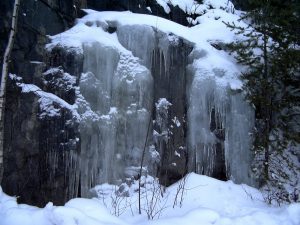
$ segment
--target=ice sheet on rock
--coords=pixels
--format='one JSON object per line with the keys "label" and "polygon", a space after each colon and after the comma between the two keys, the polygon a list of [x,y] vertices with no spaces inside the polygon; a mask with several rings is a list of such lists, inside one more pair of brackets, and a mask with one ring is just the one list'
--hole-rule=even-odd
{"label": "ice sheet on rock", "polygon": [[[214,133],[213,133],[215,129],[226,129],[225,123],[226,113],[226,102],[228,105],[226,90],[217,86],[214,77],[203,79],[201,75],[199,80],[196,74],[190,88],[189,105],[188,114],[190,147],[192,160],[195,164],[191,163],[191,166],[195,165],[198,173],[212,176],[214,171],[217,154],[217,142],[219,142]],[[202,74],[206,71],[196,71]],[[212,127],[212,123],[214,123],[214,127]]]}
{"label": "ice sheet on rock", "polygon": [[155,37],[155,32],[151,26],[137,25],[123,25],[125,26],[120,26],[117,30],[118,39],[121,44],[127,49],[128,49],[132,52],[134,56],[138,57],[143,60],[144,65],[148,68],[152,67],[151,66],[152,51],[154,50],[156,40]]}
{"label": "ice sheet on rock", "polygon": [[[83,44],[84,54],[84,58],[83,71],[87,74],[82,77],[79,85],[81,89],[82,94],[86,97],[94,111],[99,111],[103,114],[107,114],[110,107],[112,82],[115,71],[119,62],[119,51],[111,46],[106,46],[101,43],[97,42]],[[90,85],[97,85],[93,88],[89,88]],[[89,79],[86,79],[88,75]],[[93,84],[90,82],[96,82]]]}
{"label": "ice sheet on rock", "polygon": [[253,138],[252,134],[254,126],[255,121],[255,117],[253,108],[245,100],[245,96],[241,93],[236,93],[229,96],[229,106],[228,111],[226,114],[226,120],[225,143],[225,152],[226,166],[227,176],[234,181],[238,183],[245,183],[253,186],[257,186],[257,182],[254,178],[252,172],[251,167],[254,155],[251,149]]}
{"label": "ice sheet on rock", "polygon": [[[220,154],[224,154],[224,169],[226,168],[227,177],[238,183],[245,183],[255,185],[254,179],[251,175],[251,162],[253,158],[250,150],[252,138],[249,136],[254,126],[254,111],[245,100],[242,91],[237,91],[233,92],[227,81],[232,71],[225,71],[222,69],[203,64],[198,60],[189,66],[189,70],[193,75],[189,90],[189,107],[188,112],[189,130],[190,160],[192,161],[191,166],[195,168],[198,173],[213,176],[219,165],[215,164],[219,161]],[[195,53],[191,56],[204,57],[200,53],[196,54]],[[224,76],[228,78],[223,80]]]}
{"label": "ice sheet on rock", "polygon": [[[133,52],[134,55],[142,59],[145,65],[149,68],[149,57],[151,60],[151,50],[154,48],[153,43],[157,42],[166,59],[167,49],[165,43],[169,44],[170,38],[178,37],[186,40],[192,44],[196,45],[196,50],[197,48],[208,53],[206,57],[199,59],[199,67],[203,65],[213,67],[217,64],[222,69],[232,71],[230,79],[226,79],[229,77],[223,77],[223,82],[231,84],[235,88],[240,88],[241,86],[238,80],[239,68],[237,68],[233,61],[223,51],[218,51],[210,45],[211,41],[226,42],[232,41],[235,37],[233,32],[229,30],[222,21],[225,21],[238,23],[238,16],[234,14],[228,13],[218,9],[210,10],[200,18],[206,19],[204,23],[194,27],[188,28],[165,19],[149,15],[137,14],[129,12],[98,12],[91,10],[86,10],[88,15],[78,20],[78,24],[95,23],[94,21],[110,24],[117,28],[118,41],[126,48]],[[216,17],[222,16],[219,20],[215,20],[214,13]],[[206,30],[205,34],[202,30]],[[143,33],[143,38],[140,37]],[[119,46],[119,44],[115,45],[113,46]],[[157,39],[155,41],[155,35]]]}

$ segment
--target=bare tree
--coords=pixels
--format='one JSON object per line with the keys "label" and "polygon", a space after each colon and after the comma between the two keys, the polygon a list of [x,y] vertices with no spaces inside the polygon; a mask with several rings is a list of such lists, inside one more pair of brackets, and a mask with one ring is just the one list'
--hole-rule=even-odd
{"label": "bare tree", "polygon": [[142,155],[140,167],[139,182],[138,190],[138,194],[139,214],[141,214],[141,184],[142,172],[143,166],[145,155],[146,147],[148,140],[149,131],[152,119],[150,114],[149,118],[149,122],[147,128],[147,132],[146,136],[143,150]]}
{"label": "bare tree", "polygon": [[179,182],[178,180],[178,185],[174,201],[173,206],[174,209],[175,207],[179,202],[180,209],[182,207],[184,198],[184,195],[186,191],[185,185],[186,187],[186,182],[188,175],[184,176],[183,177]]}
{"label": "bare tree", "polygon": [[154,177],[154,179],[149,186],[145,185],[146,189],[145,192],[145,196],[146,204],[144,209],[147,214],[148,220],[152,220],[156,218],[160,218],[161,214],[162,214],[163,210],[167,208],[166,205],[168,201],[168,196],[164,196],[164,189],[159,183],[158,179]]}
{"label": "bare tree", "polygon": [[4,136],[4,115],[5,111],[6,93],[6,84],[8,76],[8,71],[11,53],[13,46],[17,29],[17,26],[18,12],[20,4],[20,0],[15,0],[14,5],[12,19],[11,28],[7,46],[5,50],[3,61],[2,69],[2,73],[0,91],[0,182],[1,182],[3,174],[4,167],[3,162]]}

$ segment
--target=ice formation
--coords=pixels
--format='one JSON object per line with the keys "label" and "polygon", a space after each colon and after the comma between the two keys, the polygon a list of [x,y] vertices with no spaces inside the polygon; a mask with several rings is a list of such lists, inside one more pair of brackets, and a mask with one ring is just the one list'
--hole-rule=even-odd
{"label": "ice formation", "polygon": [[129,52],[121,52],[117,49],[105,46],[98,42],[83,44],[84,60],[83,73],[79,82],[80,92],[87,103],[89,107],[81,112],[88,115],[82,120],[80,129],[81,135],[81,190],[84,196],[88,190],[95,185],[104,182],[115,183],[122,178],[137,175],[138,169],[132,172],[132,166],[138,167],[140,161],[147,132],[147,126],[151,115],[152,93],[152,78],[148,69],[141,64],[139,59],[135,57]]}
{"label": "ice formation", "polygon": [[[188,112],[189,128],[189,133],[188,137],[190,157],[190,168],[198,173],[223,179],[231,179],[239,183],[246,183],[256,186],[255,181],[251,174],[251,166],[252,154],[250,150],[252,138],[251,133],[254,126],[254,111],[245,100],[243,93],[239,90],[233,90],[226,84],[218,84],[216,80],[208,70],[190,65],[189,68],[191,73],[194,74],[189,91],[189,107]],[[227,72],[214,67],[214,72],[223,73]],[[221,173],[226,170],[226,174]]]}
{"label": "ice formation", "polygon": [[140,176],[139,168],[144,147],[146,151],[143,171],[155,174],[157,169],[161,170],[158,175],[164,179],[177,179],[189,170],[223,179],[231,179],[239,183],[255,184],[251,174],[251,133],[254,122],[253,110],[243,98],[243,94],[239,89],[241,84],[237,76],[238,70],[234,64],[210,45],[210,41],[195,37],[199,32],[160,18],[126,12],[98,12],[87,10],[88,15],[78,20],[78,24],[72,29],[52,38],[52,42],[47,46],[51,50],[55,45],[66,48],[76,48],[78,53],[84,55],[83,70],[78,87],[76,104],[80,118],[81,150],[79,158],[80,188],[82,196],[88,195],[88,190],[97,184],[106,182],[113,183],[123,182],[125,178],[136,178]]}

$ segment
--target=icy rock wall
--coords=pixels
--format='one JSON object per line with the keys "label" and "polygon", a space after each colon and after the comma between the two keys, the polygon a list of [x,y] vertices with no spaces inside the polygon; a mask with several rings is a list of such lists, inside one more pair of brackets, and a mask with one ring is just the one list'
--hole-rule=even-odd
{"label": "icy rock wall", "polygon": [[137,179],[140,174],[139,168],[142,160],[143,149],[145,145],[145,157],[143,167],[143,173],[149,173],[159,177],[162,185],[170,185],[186,174],[188,170],[226,180],[230,178],[239,183],[251,184],[250,165],[251,158],[250,147],[251,138],[249,134],[252,128],[254,117],[252,109],[245,102],[242,95],[239,91],[233,91],[228,85],[227,77],[223,78],[223,83],[219,81],[227,72],[217,67],[206,68],[194,62],[199,61],[207,54],[204,50],[193,49],[193,44],[171,33],[163,32],[154,27],[143,25],[122,25],[110,21],[107,25],[94,22],[87,22],[86,26],[93,26],[111,38],[114,42],[108,42],[104,39],[82,42],[83,65],[81,74],[77,82],[75,105],[79,114],[80,153],[70,158],[78,160],[74,168],[76,176],[69,181],[69,188],[78,192],[82,196],[88,196],[90,188],[105,182],[118,184],[129,179]]}
{"label": "icy rock wall", "polygon": [[226,82],[219,82],[217,77],[222,77],[226,72],[219,68],[207,69],[192,63],[204,56],[205,52],[194,49],[192,44],[171,33],[164,33],[151,26],[139,25],[120,25],[109,29],[115,32],[118,41],[125,50],[121,50],[98,42],[84,44],[84,60],[83,73],[79,82],[80,94],[77,101],[83,119],[80,126],[81,140],[81,193],[86,196],[89,189],[95,185],[103,182],[116,183],[122,182],[127,178],[138,177],[142,154],[146,140],[146,154],[144,164],[144,171],[158,176],[162,184],[169,185],[182,177],[188,170],[225,180],[231,179],[238,183],[254,184],[250,173],[252,156],[249,150],[251,145],[251,136],[254,120],[254,113],[250,106],[245,102],[241,92],[232,90]]}
{"label": "icy rock wall", "polygon": [[[189,165],[190,170],[199,173],[225,180],[230,179],[238,183],[245,183],[251,185],[256,185],[251,173],[251,162],[253,158],[251,151],[251,133],[254,126],[254,111],[246,101],[241,91],[231,89],[227,84],[219,83],[216,77],[223,73],[216,68],[212,71],[197,67],[192,63],[188,66],[191,79],[188,93],[189,97],[188,120],[189,128],[188,126]],[[201,58],[202,53],[196,53],[191,54],[191,61],[195,60],[195,55]]]}
{"label": "icy rock wall", "polygon": [[[113,183],[123,182],[127,178],[137,178],[139,174],[139,169],[145,143],[147,138],[144,166],[144,171],[161,177],[161,181],[167,185],[181,178],[186,172],[186,143],[185,139],[186,131],[185,123],[186,113],[186,73],[187,57],[192,48],[188,43],[171,34],[162,33],[149,26],[136,25],[132,26],[127,25],[115,28],[118,40],[125,49],[122,50],[97,42],[83,44],[83,52],[84,56],[83,71],[80,79],[76,103],[82,119],[80,127],[81,140],[80,167],[80,188],[82,196],[87,196],[89,189],[98,184],[106,182]],[[167,112],[163,113],[158,105],[164,98],[169,104]]]}
{"label": "icy rock wall", "polygon": [[[186,107],[187,109],[186,96],[187,76],[186,69],[188,56],[194,46],[187,41],[182,39],[171,33],[164,33],[158,30],[154,27],[146,26],[131,26],[127,25],[121,27],[117,30],[119,42],[126,48],[133,52],[134,55],[142,59],[143,64],[150,70],[153,78],[153,111],[152,115],[153,119],[153,144],[160,157],[160,162],[157,166],[156,174],[160,177],[160,182],[165,185],[170,185],[182,177],[187,171],[187,157],[186,134]],[[162,102],[168,103],[162,107],[161,106]]]}

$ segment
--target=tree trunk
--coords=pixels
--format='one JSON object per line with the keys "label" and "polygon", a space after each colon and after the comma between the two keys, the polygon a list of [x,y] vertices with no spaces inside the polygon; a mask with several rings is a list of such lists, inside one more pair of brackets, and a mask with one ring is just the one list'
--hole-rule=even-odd
{"label": "tree trunk", "polygon": [[11,29],[9,37],[8,42],[4,55],[3,60],[2,73],[0,91],[0,184],[2,180],[4,167],[3,162],[4,138],[4,119],[6,96],[5,98],[6,90],[6,84],[8,76],[8,72],[10,57],[13,46],[16,33],[17,25],[18,11],[20,4],[20,0],[15,0],[14,5],[12,18]]}
{"label": "tree trunk", "polygon": [[[267,33],[267,22],[264,18],[263,33],[263,48],[264,68],[263,77],[266,84],[263,88],[264,88],[263,92],[264,102],[263,116],[264,122],[264,132],[263,145],[265,153],[264,160],[264,174],[266,181],[269,179],[269,167],[270,143],[269,139],[271,128],[270,130],[271,117],[270,119],[271,111],[272,111],[270,102],[271,96],[270,79],[269,72],[269,68],[268,45],[269,39]],[[267,14],[266,12],[262,13],[266,16]]]}

